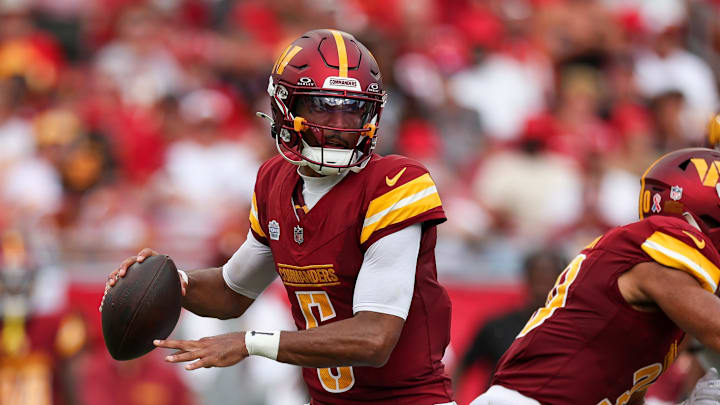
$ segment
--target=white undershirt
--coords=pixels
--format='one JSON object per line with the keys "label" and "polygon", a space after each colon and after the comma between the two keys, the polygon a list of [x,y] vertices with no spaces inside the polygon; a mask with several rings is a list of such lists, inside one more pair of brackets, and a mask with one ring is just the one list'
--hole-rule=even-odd
{"label": "white undershirt", "polygon": [[[371,311],[393,315],[406,319],[413,294],[416,268],[422,230],[420,223],[399,230],[376,241],[366,250],[356,282],[353,299],[353,313],[361,311]],[[249,231],[247,239],[224,266],[222,273],[226,284],[234,291],[250,298],[255,299],[278,276],[270,248],[260,242]],[[334,186],[341,181],[344,175],[313,177],[304,176],[303,195],[309,210]]]}

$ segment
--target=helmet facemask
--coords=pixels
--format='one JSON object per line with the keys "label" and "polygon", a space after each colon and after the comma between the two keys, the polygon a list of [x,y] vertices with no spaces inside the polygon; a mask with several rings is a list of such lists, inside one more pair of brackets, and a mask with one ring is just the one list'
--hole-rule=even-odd
{"label": "helmet facemask", "polygon": [[[278,151],[291,163],[301,166],[307,166],[321,175],[338,175],[348,170],[359,171],[365,166],[376,144],[376,133],[379,114],[384,100],[376,94],[360,94],[344,91],[308,91],[304,89],[287,89],[283,84],[275,90],[274,102],[283,106],[278,109],[286,112],[279,129],[275,135]],[[286,95],[287,103],[279,95]]]}

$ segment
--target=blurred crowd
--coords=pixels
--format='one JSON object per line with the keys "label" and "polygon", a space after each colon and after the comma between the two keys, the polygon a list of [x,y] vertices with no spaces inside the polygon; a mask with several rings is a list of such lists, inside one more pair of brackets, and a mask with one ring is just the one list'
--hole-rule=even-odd
{"label": "blurred crowd", "polygon": [[483,284],[520,282],[524,258],[527,253],[550,245],[569,256],[609,227],[633,221],[637,214],[638,177],[664,151],[705,143],[705,124],[717,110],[720,67],[720,0],[0,0],[0,230],[24,234],[35,267],[44,269],[50,296],[66,281],[100,282],[121,260],[146,245],[171,255],[183,269],[223,264],[247,235],[249,203],[258,165],[276,153],[267,124],[253,115],[257,111],[269,112],[267,80],[276,57],[291,40],[309,29],[334,27],[354,34],[378,58],[389,100],[380,123],[378,152],[408,155],[423,162],[436,180],[449,221],[439,229],[437,260],[441,280]]}
{"label": "blurred crowd", "polygon": [[523,255],[532,247],[559,243],[570,252],[608,227],[635,219],[638,174],[662,152],[679,147],[703,144],[705,124],[718,105],[716,60],[720,52],[720,1],[517,0],[505,1],[444,0],[340,1],[113,0],[79,1],[1,0],[0,11],[0,224],[54,233],[63,267],[84,277],[102,276],[102,263],[113,263],[146,245],[173,254],[186,267],[220,262],[240,244],[246,232],[248,203],[258,165],[274,153],[267,125],[253,115],[255,111],[268,111],[267,78],[275,57],[287,42],[304,31],[319,27],[335,27],[351,32],[372,49],[383,70],[384,83],[391,97],[381,122],[379,152],[405,154],[425,162],[439,185],[450,222],[440,230],[439,269],[444,276],[487,282],[518,280]]}

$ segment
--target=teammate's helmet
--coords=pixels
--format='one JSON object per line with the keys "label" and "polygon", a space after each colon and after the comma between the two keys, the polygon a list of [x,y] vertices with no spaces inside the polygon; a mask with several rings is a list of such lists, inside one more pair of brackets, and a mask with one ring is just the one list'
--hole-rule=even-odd
{"label": "teammate's helmet", "polygon": [[660,158],[648,168],[641,179],[641,188],[639,202],[639,215],[641,219],[647,216],[660,215],[680,217],[695,225],[704,233],[710,237],[716,247],[720,248],[720,170],[720,151],[704,148],[687,148],[668,153]]}
{"label": "teammate's helmet", "polygon": [[720,150],[720,114],[713,116],[708,124],[707,131],[707,136],[708,146],[717,150]]}
{"label": "teammate's helmet", "polygon": [[[367,48],[348,33],[326,29],[307,32],[287,47],[275,63],[269,81],[268,92],[271,96],[272,124],[272,134],[276,141],[276,145],[282,156],[293,164],[306,165],[321,174],[337,174],[348,169],[358,171],[363,168],[375,147],[378,123],[386,99],[377,62]],[[349,112],[360,118],[351,129],[325,123],[311,122],[305,117],[295,114],[301,102],[314,111],[333,112]],[[324,130],[359,133],[357,144],[351,149],[335,148],[325,142]],[[306,140],[313,138],[312,147]]]}

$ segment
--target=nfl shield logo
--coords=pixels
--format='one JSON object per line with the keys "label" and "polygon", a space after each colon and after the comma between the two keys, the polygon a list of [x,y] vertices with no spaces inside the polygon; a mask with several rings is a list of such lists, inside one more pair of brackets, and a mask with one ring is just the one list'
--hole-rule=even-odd
{"label": "nfl shield logo", "polygon": [[677,201],[681,199],[683,190],[682,188],[676,185],[671,187],[670,196],[671,200]]}
{"label": "nfl shield logo", "polygon": [[271,220],[268,224],[268,228],[271,240],[279,240],[280,233],[280,229],[279,224],[276,220]]}
{"label": "nfl shield logo", "polygon": [[304,240],[303,229],[303,228],[298,225],[297,224],[294,228],[294,239],[298,244],[302,244]]}

